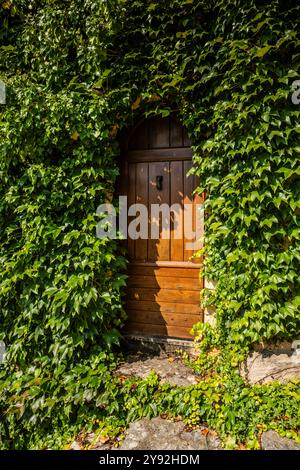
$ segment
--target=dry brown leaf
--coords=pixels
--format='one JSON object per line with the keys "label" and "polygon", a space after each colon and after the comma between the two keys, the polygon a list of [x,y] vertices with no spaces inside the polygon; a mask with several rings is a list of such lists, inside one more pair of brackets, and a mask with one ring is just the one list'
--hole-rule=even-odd
{"label": "dry brown leaf", "polygon": [[116,136],[118,132],[119,126],[120,125],[116,124],[114,125],[113,125],[110,131],[110,137],[114,137]]}
{"label": "dry brown leaf", "polygon": [[184,427],[184,431],[187,432],[191,432],[195,430],[196,428],[196,426],[192,425],[187,425]]}
{"label": "dry brown leaf", "polygon": [[213,356],[211,357],[218,355],[220,352],[220,350],[216,348],[212,349],[208,354],[208,356]]}
{"label": "dry brown leaf", "polygon": [[132,104],[131,107],[132,110],[136,110],[140,105],[142,99],[140,95]]}
{"label": "dry brown leaf", "polygon": [[134,390],[138,388],[138,384],[132,384],[130,390]]}
{"label": "dry brown leaf", "polygon": [[182,417],[180,415],[178,416],[173,419],[175,423],[176,422],[181,422],[182,421]]}
{"label": "dry brown leaf", "polygon": [[152,95],[148,98],[149,103],[150,102],[156,102],[161,100],[161,97],[159,95],[155,94],[154,94]]}
{"label": "dry brown leaf", "polygon": [[118,379],[121,383],[125,381],[128,377],[124,375],[120,375],[119,374]]}
{"label": "dry brown leaf", "polygon": [[241,450],[247,450],[245,445],[243,444],[239,444],[238,449]]}
{"label": "dry brown leaf", "polygon": [[100,440],[101,444],[105,444],[106,443],[109,441],[109,437],[106,435],[100,435],[98,439],[99,442]]}

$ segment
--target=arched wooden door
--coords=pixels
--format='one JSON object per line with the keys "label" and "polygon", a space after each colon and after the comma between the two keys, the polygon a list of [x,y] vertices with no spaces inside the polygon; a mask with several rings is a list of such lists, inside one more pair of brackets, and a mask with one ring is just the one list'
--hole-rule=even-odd
{"label": "arched wooden door", "polygon": [[[203,283],[199,278],[200,260],[191,259],[195,251],[186,248],[189,241],[185,238],[183,221],[185,216],[184,204],[193,204],[193,224],[196,216],[195,211],[196,204],[203,203],[201,196],[192,196],[197,184],[196,176],[186,176],[192,165],[192,152],[187,134],[174,116],[169,118],[152,118],[144,121],[129,133],[122,157],[121,192],[128,197],[128,207],[135,203],[143,204],[148,208],[149,214],[148,222],[149,234],[147,239],[128,239],[127,243],[129,259],[128,280],[126,307],[128,319],[125,329],[129,334],[182,338],[191,338],[189,332],[193,324],[202,320],[202,312],[200,308],[200,291]],[[162,213],[158,219],[150,215],[152,204],[179,205],[182,218],[172,219],[172,212],[169,226],[163,228]],[[151,239],[151,225],[157,228],[160,235],[155,239]],[[175,223],[177,223],[177,234],[175,238]],[[182,232],[178,237],[178,230]]]}

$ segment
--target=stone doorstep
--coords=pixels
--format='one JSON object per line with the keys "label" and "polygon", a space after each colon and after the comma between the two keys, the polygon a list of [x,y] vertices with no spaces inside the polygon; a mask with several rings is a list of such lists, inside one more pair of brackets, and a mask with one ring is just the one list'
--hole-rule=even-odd
{"label": "stone doorstep", "polygon": [[140,352],[131,355],[127,355],[124,362],[119,365],[115,372],[115,376],[134,377],[146,378],[153,370],[158,374],[162,382],[178,386],[190,386],[198,383],[198,377],[193,373],[189,367],[182,363],[181,359],[172,356],[164,355],[145,354],[144,352]]}
{"label": "stone doorstep", "polygon": [[153,336],[138,335],[134,335],[124,335],[125,345],[128,350],[132,350],[134,351],[144,349],[142,350],[146,351],[169,353],[173,353],[177,350],[182,350],[188,352],[191,356],[196,355],[195,346],[192,339],[190,340],[179,339],[177,338]]}

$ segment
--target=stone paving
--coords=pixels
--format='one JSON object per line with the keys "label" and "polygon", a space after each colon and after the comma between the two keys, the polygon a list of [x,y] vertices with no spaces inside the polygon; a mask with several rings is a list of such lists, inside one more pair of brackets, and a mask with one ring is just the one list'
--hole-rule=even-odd
{"label": "stone paving", "polygon": [[189,367],[185,366],[182,362],[181,358],[173,355],[160,354],[160,355],[140,353],[139,351],[138,353],[128,355],[125,362],[120,365],[116,371],[116,375],[121,375],[127,377],[134,376],[142,378],[147,377],[152,370],[155,370],[159,376],[162,382],[170,383],[171,385],[184,386],[192,385],[197,383],[198,379]]}
{"label": "stone paving", "polygon": [[140,449],[147,450],[216,450],[220,447],[220,441],[214,432],[203,427],[192,431],[187,430],[183,422],[179,421],[175,422],[158,417],[150,420],[145,419],[132,423],[129,427],[125,439],[119,449],[122,450],[136,450]]}

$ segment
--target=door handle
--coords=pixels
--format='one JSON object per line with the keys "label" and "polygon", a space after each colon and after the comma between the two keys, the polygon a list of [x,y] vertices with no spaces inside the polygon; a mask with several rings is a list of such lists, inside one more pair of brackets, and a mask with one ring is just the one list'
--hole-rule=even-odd
{"label": "door handle", "polygon": [[163,182],[163,176],[159,175],[160,176],[156,176],[156,186],[157,190],[161,191],[162,190]]}

